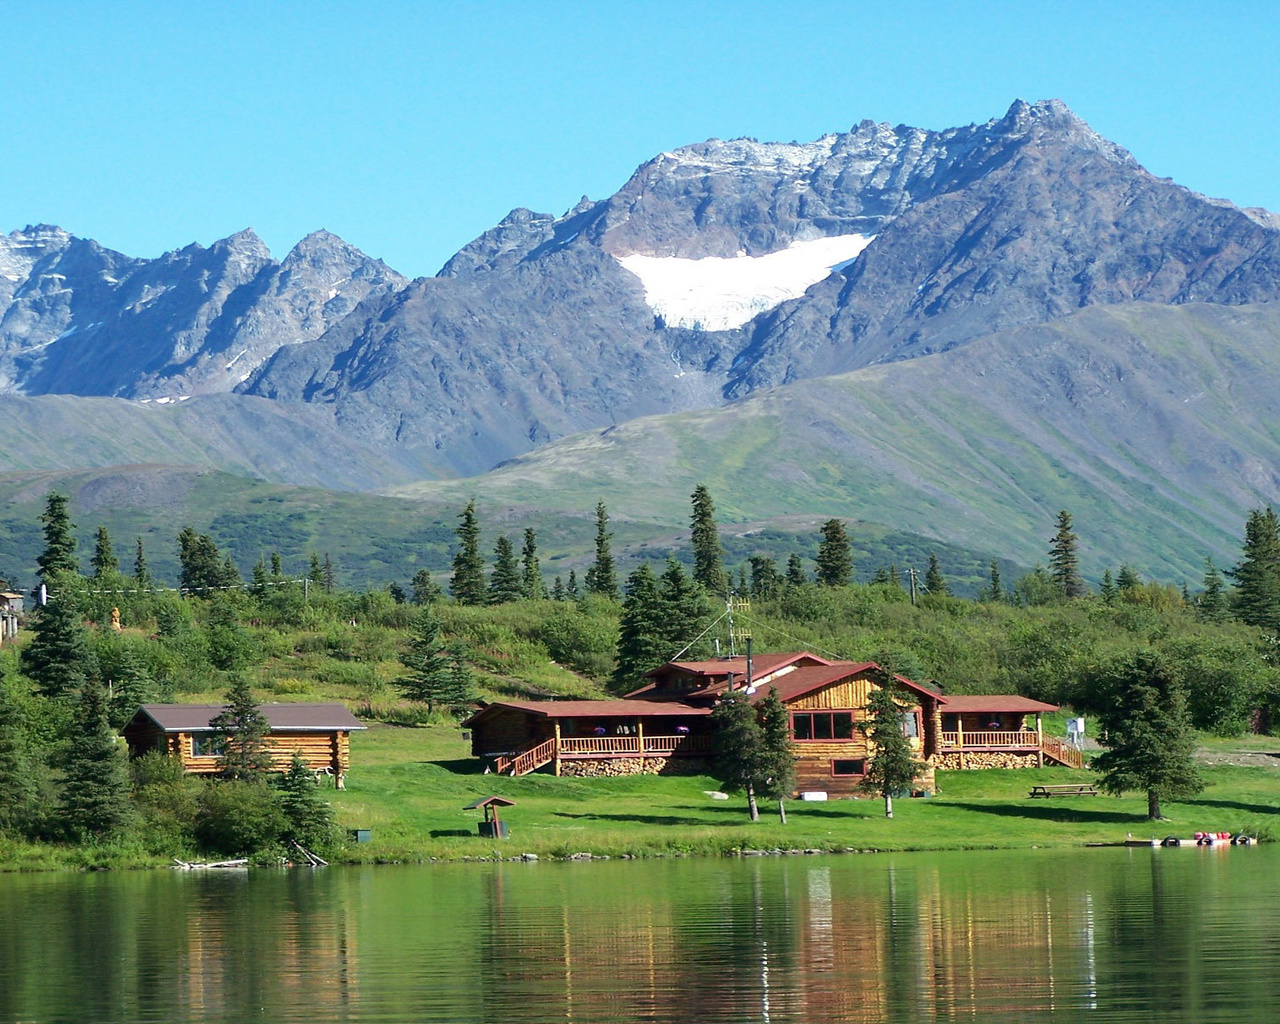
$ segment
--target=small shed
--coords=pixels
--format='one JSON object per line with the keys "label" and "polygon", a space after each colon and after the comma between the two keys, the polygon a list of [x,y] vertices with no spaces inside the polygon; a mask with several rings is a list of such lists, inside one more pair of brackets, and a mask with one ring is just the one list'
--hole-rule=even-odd
{"label": "small shed", "polygon": [[19,614],[24,613],[24,595],[18,592],[5,590],[0,592],[0,609]]}
{"label": "small shed", "polygon": [[[262,704],[257,708],[267,720],[270,730],[268,738],[272,748],[273,771],[287,771],[296,752],[311,771],[333,775],[337,789],[344,788],[344,777],[350,766],[350,733],[365,728],[344,705],[337,703]],[[144,704],[122,730],[132,757],[156,750],[180,758],[186,771],[195,774],[216,774],[222,752],[211,721],[226,709],[221,704]]]}

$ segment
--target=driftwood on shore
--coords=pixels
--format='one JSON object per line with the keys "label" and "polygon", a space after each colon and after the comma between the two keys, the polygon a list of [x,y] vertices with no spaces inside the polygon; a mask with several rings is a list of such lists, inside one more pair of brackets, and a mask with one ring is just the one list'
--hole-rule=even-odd
{"label": "driftwood on shore", "polygon": [[175,857],[173,868],[177,870],[210,870],[247,868],[249,863],[247,858],[213,862],[186,862]]}

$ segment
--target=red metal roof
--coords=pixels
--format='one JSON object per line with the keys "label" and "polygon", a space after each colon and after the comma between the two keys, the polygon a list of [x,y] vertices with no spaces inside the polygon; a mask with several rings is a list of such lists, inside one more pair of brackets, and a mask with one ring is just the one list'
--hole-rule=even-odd
{"label": "red metal roof", "polygon": [[[710,676],[722,676],[732,673],[737,677],[745,678],[747,670],[747,659],[744,655],[730,658],[668,663],[645,674],[651,676],[675,668],[697,675]],[[753,677],[765,676],[795,661],[805,658],[812,659],[822,664],[832,664],[816,655],[804,651],[798,652],[763,654],[753,655],[752,660]]]}
{"label": "red metal roof", "polygon": [[[336,703],[259,704],[258,709],[267,720],[273,732],[302,731],[348,731],[366,729],[343,704]],[[135,715],[146,715],[165,732],[190,732],[210,729],[210,721],[224,711],[226,706],[222,704],[143,704]]]}
{"label": "red metal roof", "polygon": [[1010,713],[1019,714],[1058,711],[1059,706],[1015,695],[949,695],[944,698],[942,710],[948,713]]}

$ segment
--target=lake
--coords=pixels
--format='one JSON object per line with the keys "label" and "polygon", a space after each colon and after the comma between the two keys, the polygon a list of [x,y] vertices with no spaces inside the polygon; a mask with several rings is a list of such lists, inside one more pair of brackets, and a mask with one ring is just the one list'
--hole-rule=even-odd
{"label": "lake", "polygon": [[1280,1019],[1280,847],[1120,849],[569,863],[519,863],[219,873],[147,872],[0,876],[0,1022],[452,1022],[852,1022],[960,1020],[1003,1021],[1270,1021]]}

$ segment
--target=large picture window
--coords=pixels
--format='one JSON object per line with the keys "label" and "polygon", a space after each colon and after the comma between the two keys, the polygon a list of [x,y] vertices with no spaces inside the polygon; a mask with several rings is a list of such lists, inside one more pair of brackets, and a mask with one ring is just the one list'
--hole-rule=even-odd
{"label": "large picture window", "polygon": [[215,734],[194,734],[192,738],[192,757],[220,757],[224,754],[223,736]]}
{"label": "large picture window", "polygon": [[904,735],[909,738],[917,738],[919,735],[919,720],[917,715],[914,711],[903,712],[902,719],[902,730]]}
{"label": "large picture window", "polygon": [[866,759],[836,759],[831,762],[832,766],[831,773],[833,777],[864,776],[866,772]]}
{"label": "large picture window", "polygon": [[821,711],[817,712],[797,712],[792,714],[792,738],[797,741],[812,741],[851,740],[854,735],[854,713],[850,711]]}

